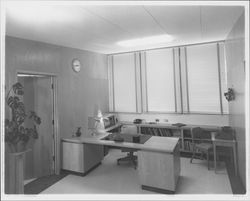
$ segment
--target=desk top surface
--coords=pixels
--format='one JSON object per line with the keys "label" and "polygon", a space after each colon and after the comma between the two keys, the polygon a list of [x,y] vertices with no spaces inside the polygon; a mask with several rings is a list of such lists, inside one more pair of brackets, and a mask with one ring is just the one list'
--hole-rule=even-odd
{"label": "desk top surface", "polygon": [[145,123],[135,124],[133,122],[121,121],[123,122],[119,122],[123,125],[134,125],[140,127],[155,127],[162,128],[179,129],[190,129],[196,127],[201,127],[201,128],[213,131],[217,131],[221,129],[221,127],[220,126],[208,125],[198,125],[190,124],[186,124],[183,126],[179,127],[174,125],[170,123],[148,123],[150,122]]}
{"label": "desk top surface", "polygon": [[111,146],[120,147],[131,148],[141,150],[145,150],[157,152],[173,153],[176,146],[178,142],[179,138],[173,137],[165,137],[153,136],[143,144],[127,142],[117,142],[105,140],[102,140],[102,138],[106,137],[111,133],[95,133],[97,134],[78,137],[68,138],[64,138],[61,140],[68,142],[77,143],[82,144],[80,143],[94,144]]}

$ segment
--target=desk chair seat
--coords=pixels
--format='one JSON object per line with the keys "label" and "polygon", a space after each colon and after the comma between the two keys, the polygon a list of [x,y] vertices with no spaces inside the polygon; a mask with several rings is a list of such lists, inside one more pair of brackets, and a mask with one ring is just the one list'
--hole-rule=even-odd
{"label": "desk chair seat", "polygon": [[208,143],[200,143],[195,145],[196,147],[196,149],[198,149],[202,151],[206,151],[204,152],[210,151],[211,148],[212,150],[212,144]]}
{"label": "desk chair seat", "polygon": [[191,134],[192,138],[193,150],[192,156],[190,160],[190,162],[191,164],[193,160],[197,153],[200,152],[201,156],[200,159],[204,159],[203,155],[205,152],[207,161],[208,169],[209,171],[209,154],[213,149],[213,145],[211,143],[204,141],[208,139],[208,133],[202,129],[198,127],[194,128],[193,127]]}
{"label": "desk chair seat", "polygon": [[135,151],[134,149],[124,148],[122,148],[122,152],[128,152],[126,157],[121,158],[117,159],[117,165],[120,165],[120,162],[132,162],[133,165],[136,170],[137,166],[137,156],[134,155],[134,151]]}

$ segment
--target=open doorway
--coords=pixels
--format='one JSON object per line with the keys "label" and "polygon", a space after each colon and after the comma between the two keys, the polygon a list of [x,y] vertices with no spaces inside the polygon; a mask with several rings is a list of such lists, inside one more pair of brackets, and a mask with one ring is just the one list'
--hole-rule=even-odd
{"label": "open doorway", "polygon": [[37,129],[39,134],[38,139],[33,139],[29,142],[28,146],[32,151],[27,153],[25,157],[24,164],[24,185],[38,178],[55,174],[56,162],[56,138],[55,140],[56,133],[55,122],[55,95],[54,84],[55,80],[54,76],[48,75],[35,74],[25,73],[18,73],[17,76],[18,81],[22,84],[24,88],[24,92],[23,101],[27,112],[30,111],[35,111],[41,119],[42,122]]}

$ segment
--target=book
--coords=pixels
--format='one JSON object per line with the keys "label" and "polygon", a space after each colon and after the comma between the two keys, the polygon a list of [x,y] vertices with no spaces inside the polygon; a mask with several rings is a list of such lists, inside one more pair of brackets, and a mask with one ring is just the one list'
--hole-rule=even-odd
{"label": "book", "polygon": [[174,124],[171,125],[173,126],[179,127],[186,126],[186,124],[180,123],[176,123]]}

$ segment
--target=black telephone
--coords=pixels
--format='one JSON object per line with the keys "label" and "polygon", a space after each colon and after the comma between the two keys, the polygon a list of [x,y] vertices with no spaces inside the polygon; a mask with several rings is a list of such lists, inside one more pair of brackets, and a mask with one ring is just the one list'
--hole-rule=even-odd
{"label": "black telephone", "polygon": [[142,119],[136,119],[132,122],[135,124],[141,124],[142,123]]}

